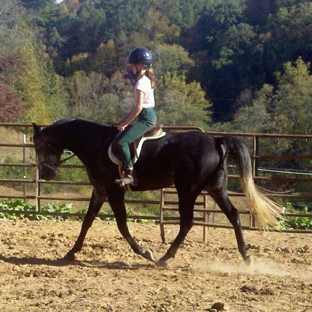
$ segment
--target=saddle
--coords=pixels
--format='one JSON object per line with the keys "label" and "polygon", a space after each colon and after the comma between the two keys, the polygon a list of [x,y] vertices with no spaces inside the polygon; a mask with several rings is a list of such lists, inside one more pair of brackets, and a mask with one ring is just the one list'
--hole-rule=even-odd
{"label": "saddle", "polygon": [[[145,141],[150,140],[158,139],[166,135],[166,132],[163,131],[163,126],[162,124],[158,126],[151,129],[143,135],[134,141],[129,144],[130,153],[132,158],[133,163],[135,163],[138,159],[142,149],[142,147]],[[117,143],[113,140],[108,149],[108,154],[111,161],[117,165],[121,166],[123,163],[121,154],[118,147]]]}

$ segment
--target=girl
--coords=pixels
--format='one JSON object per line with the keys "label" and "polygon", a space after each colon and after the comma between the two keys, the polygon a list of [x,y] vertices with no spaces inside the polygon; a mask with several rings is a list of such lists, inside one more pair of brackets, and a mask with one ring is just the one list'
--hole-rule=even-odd
{"label": "girl", "polygon": [[155,105],[154,95],[155,83],[154,73],[151,67],[153,59],[150,51],[143,47],[138,47],[130,53],[126,65],[132,72],[138,78],[134,88],[134,106],[125,118],[117,126],[118,131],[122,131],[138,116],[138,121],[128,130],[123,134],[117,136],[116,140],[122,155],[125,168],[124,176],[117,182],[122,182],[125,184],[133,184],[134,181],[133,176],[133,165],[130,154],[129,145],[130,143],[145,133],[151,128],[155,126],[157,122],[157,117],[154,109]]}

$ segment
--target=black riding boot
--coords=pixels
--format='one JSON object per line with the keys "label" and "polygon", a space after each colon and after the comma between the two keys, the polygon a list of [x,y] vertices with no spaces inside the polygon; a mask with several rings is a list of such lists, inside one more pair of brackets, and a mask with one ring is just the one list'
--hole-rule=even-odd
{"label": "black riding boot", "polygon": [[129,185],[129,184],[134,185],[133,170],[133,168],[126,168],[125,171],[122,172],[121,179],[116,179],[115,182],[116,183],[120,185],[120,186]]}
{"label": "black riding boot", "polygon": [[133,184],[134,180],[133,175],[133,168],[127,168],[124,172],[122,178],[121,177],[121,182],[125,184]]}

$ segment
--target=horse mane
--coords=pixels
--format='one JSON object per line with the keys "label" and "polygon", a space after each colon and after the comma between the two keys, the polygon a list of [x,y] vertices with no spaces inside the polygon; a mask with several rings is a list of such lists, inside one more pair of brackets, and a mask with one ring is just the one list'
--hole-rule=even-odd
{"label": "horse mane", "polygon": [[87,125],[87,124],[98,127],[110,128],[113,126],[104,125],[97,122],[89,121],[90,120],[85,120],[77,118],[73,118],[69,117],[68,118],[58,119],[60,120],[56,120],[49,126],[54,128],[54,126],[64,125],[72,123],[83,124]]}
{"label": "horse mane", "polygon": [[55,120],[53,123],[53,125],[58,125],[63,124],[76,120],[76,118],[62,118],[64,119]]}
{"label": "horse mane", "polygon": [[79,132],[92,131],[93,135],[94,136],[96,132],[100,135],[105,135],[106,132],[111,132],[113,128],[118,129],[116,128],[117,127],[104,125],[97,122],[90,121],[82,119],[74,118],[65,118],[54,121],[50,126],[49,126],[44,129],[44,131],[58,131],[56,132],[62,131],[66,131],[69,129],[75,129]]}

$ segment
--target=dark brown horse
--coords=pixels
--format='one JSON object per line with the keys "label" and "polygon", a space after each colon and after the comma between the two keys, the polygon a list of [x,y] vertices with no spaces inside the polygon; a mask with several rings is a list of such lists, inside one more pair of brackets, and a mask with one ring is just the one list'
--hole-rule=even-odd
{"label": "dark brown horse", "polygon": [[[228,176],[227,169],[227,161],[228,155],[234,159],[239,169],[240,179],[251,210],[259,225],[265,227],[271,225],[275,226],[280,212],[280,207],[259,192],[253,181],[250,155],[245,145],[238,139],[228,136],[218,138],[199,131],[191,131],[180,133],[170,133],[159,139],[145,142],[140,156],[134,167],[137,178],[137,186],[132,187],[133,191],[155,190],[175,185],[179,199],[180,227],[179,233],[166,253],[156,264],[167,265],[169,259],[174,257],[180,245],[193,225],[194,204],[198,196],[203,190],[207,191],[230,221],[234,228],[239,250],[245,262],[249,264],[250,260],[244,240],[238,211],[230,201],[227,191]],[[61,164],[61,156],[64,149],[69,149],[82,161],[86,168],[93,190],[89,207],[83,222],[80,234],[75,244],[64,258],[68,260],[74,260],[76,252],[81,250],[87,233],[104,202],[107,199],[115,215],[119,231],[129,244],[134,252],[149,260],[154,261],[152,253],[148,250],[143,250],[132,237],[128,229],[126,211],[124,201],[125,189],[113,182],[119,177],[118,166],[111,161],[108,155],[108,147],[118,132],[116,128],[78,119],[63,119],[43,129],[34,124],[34,141],[41,179],[50,180],[55,179],[57,167]]]}

